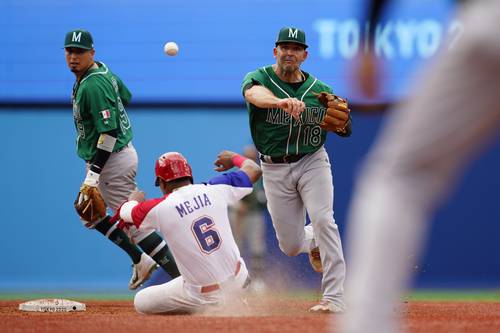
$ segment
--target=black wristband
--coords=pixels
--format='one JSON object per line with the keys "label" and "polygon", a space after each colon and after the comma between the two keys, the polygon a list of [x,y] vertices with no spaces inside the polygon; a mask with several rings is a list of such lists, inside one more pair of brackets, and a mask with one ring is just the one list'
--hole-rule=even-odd
{"label": "black wristband", "polygon": [[90,167],[91,172],[92,171],[100,174],[104,166],[109,158],[111,154],[110,152],[97,148],[97,151],[94,157],[94,159]]}

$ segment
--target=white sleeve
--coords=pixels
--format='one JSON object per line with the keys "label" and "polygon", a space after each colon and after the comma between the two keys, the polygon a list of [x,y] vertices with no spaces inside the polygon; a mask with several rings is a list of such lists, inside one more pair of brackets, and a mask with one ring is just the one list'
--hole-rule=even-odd
{"label": "white sleeve", "polygon": [[244,187],[235,187],[228,185],[223,184],[219,184],[217,185],[211,185],[210,187],[214,188],[221,196],[223,196],[227,203],[230,205],[234,204],[240,200],[244,197],[252,192],[252,188]]}

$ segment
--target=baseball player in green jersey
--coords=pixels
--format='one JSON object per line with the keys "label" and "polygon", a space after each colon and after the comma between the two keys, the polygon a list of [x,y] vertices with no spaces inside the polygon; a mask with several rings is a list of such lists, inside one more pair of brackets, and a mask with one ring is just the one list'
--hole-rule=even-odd
{"label": "baseball player in green jersey", "polygon": [[[332,92],[332,88],[299,68],[308,55],[305,33],[298,28],[286,27],[280,30],[274,49],[275,64],[248,73],[243,80],[242,89],[248,107],[251,135],[262,160],[263,181],[269,210],[280,248],[286,255],[295,256],[301,253],[309,253],[309,257],[314,270],[322,273],[322,301],[310,309],[311,312],[340,313],[344,311],[343,286],[345,275],[345,265],[339,232],[333,216],[333,179],[328,155],[324,148],[327,132],[319,126],[323,119],[326,109],[318,102],[317,95],[321,92]],[[351,119],[349,115],[342,130],[336,134],[348,137],[351,133]],[[306,211],[312,223],[305,226]]]}
{"label": "baseball player in green jersey", "polygon": [[[77,29],[66,34],[64,47],[67,65],[76,76],[72,96],[74,122],[77,132],[77,155],[86,161],[87,172],[82,186],[97,187],[109,209],[116,211],[120,206],[137,187],[135,180],[138,162],[137,153],[131,142],[132,132],[130,121],[124,107],[131,99],[131,93],[118,76],[114,75],[106,65],[93,59],[95,53],[92,35],[87,30]],[[127,234],[114,223],[110,223],[110,216],[96,222],[83,221],[85,227],[97,230],[125,251],[133,260],[133,273],[129,285],[129,289],[135,289],[145,281],[159,264],[173,278],[179,276],[179,271],[165,241],[155,232],[142,232],[132,227]]]}

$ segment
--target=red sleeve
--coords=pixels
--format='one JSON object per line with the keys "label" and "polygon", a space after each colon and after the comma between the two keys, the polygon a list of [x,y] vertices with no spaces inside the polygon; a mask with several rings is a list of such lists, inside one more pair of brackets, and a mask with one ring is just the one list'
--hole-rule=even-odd
{"label": "red sleeve", "polygon": [[140,225],[141,225],[148,214],[153,208],[166,199],[168,195],[163,196],[165,197],[160,198],[150,199],[145,201],[138,204],[132,209],[132,214],[131,212],[133,222],[134,224],[138,229]]}

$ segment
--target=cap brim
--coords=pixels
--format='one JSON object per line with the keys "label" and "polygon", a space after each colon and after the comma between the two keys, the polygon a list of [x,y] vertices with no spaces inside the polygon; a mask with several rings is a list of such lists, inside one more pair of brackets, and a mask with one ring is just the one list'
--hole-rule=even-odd
{"label": "cap brim", "polygon": [[275,43],[275,46],[278,46],[279,44],[286,43],[292,43],[300,45],[304,47],[304,48],[308,48],[308,45],[297,41],[295,40],[280,40]]}
{"label": "cap brim", "polygon": [[88,50],[92,50],[94,48],[85,47],[80,44],[68,44],[63,47],[66,48],[70,47],[84,49]]}

